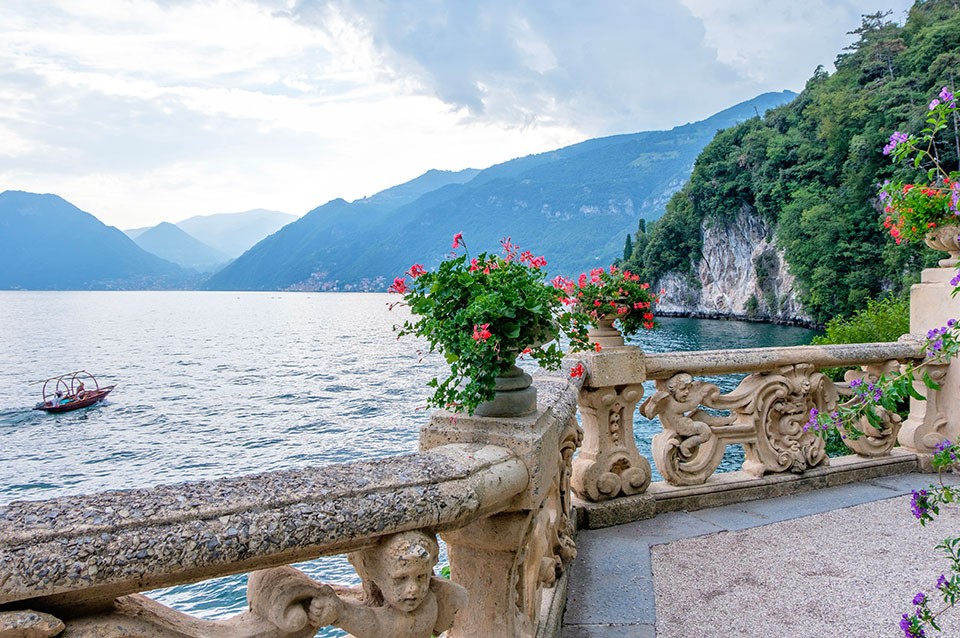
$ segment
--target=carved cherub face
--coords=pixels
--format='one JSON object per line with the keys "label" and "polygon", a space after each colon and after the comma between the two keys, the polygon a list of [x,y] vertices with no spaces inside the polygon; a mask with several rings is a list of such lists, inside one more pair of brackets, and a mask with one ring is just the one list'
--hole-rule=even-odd
{"label": "carved cherub face", "polygon": [[692,377],[685,373],[680,373],[671,378],[667,383],[667,389],[676,401],[680,402],[686,402],[692,385]]}
{"label": "carved cherub face", "polygon": [[390,561],[385,565],[378,582],[386,604],[405,612],[411,612],[415,610],[422,604],[428,593],[433,569],[432,563],[420,558],[409,560]]}

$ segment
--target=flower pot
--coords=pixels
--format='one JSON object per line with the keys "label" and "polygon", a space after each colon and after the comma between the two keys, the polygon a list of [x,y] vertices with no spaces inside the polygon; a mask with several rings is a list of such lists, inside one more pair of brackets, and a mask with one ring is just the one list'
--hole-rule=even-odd
{"label": "flower pot", "polygon": [[532,377],[514,364],[507,372],[495,379],[495,396],[493,400],[482,403],[475,408],[474,415],[484,417],[517,417],[529,415],[535,413],[537,408],[537,394],[536,389],[532,384]]}
{"label": "flower pot", "polygon": [[616,317],[612,315],[603,315],[597,319],[597,325],[588,329],[588,336],[591,342],[598,344],[603,348],[623,346],[625,342],[622,334],[617,328],[613,326]]}
{"label": "flower pot", "polygon": [[960,226],[952,225],[947,225],[935,229],[926,235],[925,242],[928,246],[936,250],[950,253],[950,257],[939,261],[939,266],[947,268],[956,267],[960,261],[960,241],[958,241],[958,235],[960,235]]}

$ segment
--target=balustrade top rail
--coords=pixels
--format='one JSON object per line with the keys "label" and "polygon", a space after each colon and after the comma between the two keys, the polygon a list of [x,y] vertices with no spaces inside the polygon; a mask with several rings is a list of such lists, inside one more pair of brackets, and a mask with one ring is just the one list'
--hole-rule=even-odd
{"label": "balustrade top rail", "polygon": [[819,369],[882,363],[889,360],[901,360],[918,359],[923,357],[921,342],[910,334],[900,341],[860,344],[751,348],[689,352],[645,353],[647,379],[664,379],[682,371],[695,375],[708,374],[720,374],[774,370],[784,366],[808,363]]}
{"label": "balustrade top rail", "polygon": [[529,482],[527,467],[510,451],[493,445],[446,445],[424,453],[234,478],[0,505],[0,609],[12,602],[29,600],[49,609],[95,607],[120,595],[294,562],[363,548],[385,534],[421,528],[440,530],[461,526],[505,507]]}

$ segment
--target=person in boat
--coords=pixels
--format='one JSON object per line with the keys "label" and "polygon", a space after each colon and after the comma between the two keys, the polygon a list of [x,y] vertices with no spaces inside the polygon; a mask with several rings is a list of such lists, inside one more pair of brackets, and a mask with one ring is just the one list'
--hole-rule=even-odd
{"label": "person in boat", "polygon": [[78,382],[77,389],[74,397],[78,400],[83,400],[85,393],[85,389],[83,381]]}
{"label": "person in boat", "polygon": [[52,401],[51,404],[52,406],[61,405],[69,402],[69,398],[66,397],[62,391],[58,390],[55,395],[56,397],[55,401]]}

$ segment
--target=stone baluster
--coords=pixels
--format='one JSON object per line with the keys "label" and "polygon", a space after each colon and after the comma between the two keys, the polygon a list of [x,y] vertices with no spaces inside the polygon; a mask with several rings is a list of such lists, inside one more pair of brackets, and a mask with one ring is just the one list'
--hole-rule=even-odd
{"label": "stone baluster", "polygon": [[649,461],[640,455],[635,442],[633,430],[633,417],[637,405],[642,398],[645,375],[643,351],[633,346],[613,346],[596,353],[580,353],[575,357],[587,370],[584,385],[579,395],[579,403],[584,432],[584,440],[579,454],[573,464],[573,490],[581,499],[596,502],[624,495],[643,493],[650,483],[651,473]]}
{"label": "stone baluster", "polygon": [[447,545],[452,579],[465,587],[469,597],[467,607],[459,613],[448,635],[452,638],[483,636],[487,638],[532,638],[537,632],[542,591],[555,583],[559,575],[576,554],[570,508],[570,480],[572,456],[583,436],[575,420],[576,388],[564,380],[540,378],[536,381],[539,399],[536,414],[517,417],[483,417],[437,412],[421,431],[420,448],[425,450],[455,442],[462,444],[491,444],[512,450],[527,467],[530,479],[527,488],[505,509],[458,529],[440,532]]}
{"label": "stone baluster", "polygon": [[[960,437],[960,361],[954,360],[948,365],[927,366],[930,377],[941,386],[939,390],[929,390],[919,378],[915,383],[915,388],[928,400],[922,401],[911,399],[910,414],[900,431],[898,439],[902,446],[921,455],[921,464],[929,467],[929,457],[934,453],[936,445],[944,440],[957,441]],[[950,319],[960,320],[960,298],[952,295],[953,287],[949,282],[956,273],[954,268],[942,267],[922,270],[920,283],[913,285],[911,289],[910,329],[912,335],[923,336],[930,330],[945,326]]]}

